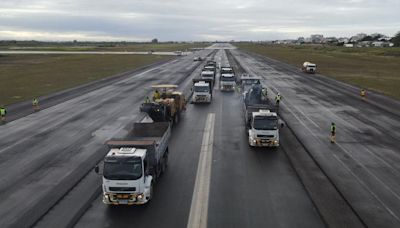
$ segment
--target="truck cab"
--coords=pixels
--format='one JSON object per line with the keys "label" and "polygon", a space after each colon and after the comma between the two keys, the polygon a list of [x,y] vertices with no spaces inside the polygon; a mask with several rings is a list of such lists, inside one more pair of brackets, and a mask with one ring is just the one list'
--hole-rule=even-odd
{"label": "truck cab", "polygon": [[[133,124],[133,128],[129,132],[124,138],[115,138],[108,141],[106,143],[110,149],[104,159],[102,176],[103,202],[109,205],[138,205],[147,203],[153,196],[153,187],[157,179],[166,171],[169,153],[168,144],[171,133],[170,122],[152,122],[142,121]],[[94,170],[99,173],[98,165]]]}
{"label": "truck cab", "polygon": [[232,73],[225,73],[220,75],[220,87],[221,91],[234,91],[234,90],[236,86],[236,79],[234,74]]}
{"label": "truck cab", "polygon": [[247,124],[248,128],[248,135],[249,145],[253,147],[279,147],[279,128],[283,127],[283,123],[279,124],[280,122],[276,113],[269,110],[264,110],[260,109],[251,113],[251,119],[250,117]]}
{"label": "truck cab", "polygon": [[147,150],[130,147],[125,147],[123,148],[114,148],[109,151],[104,160],[103,171],[103,203],[111,205],[124,205],[145,204],[151,199],[153,190],[153,177],[149,171],[149,167],[147,163]]}
{"label": "truck cab", "polygon": [[210,83],[213,83],[210,81],[202,81],[194,80],[193,89],[193,95],[192,102],[195,103],[210,103],[212,99],[212,87]]}
{"label": "truck cab", "polygon": [[215,71],[207,70],[203,70],[201,73],[201,78],[204,79],[210,79],[215,80]]}

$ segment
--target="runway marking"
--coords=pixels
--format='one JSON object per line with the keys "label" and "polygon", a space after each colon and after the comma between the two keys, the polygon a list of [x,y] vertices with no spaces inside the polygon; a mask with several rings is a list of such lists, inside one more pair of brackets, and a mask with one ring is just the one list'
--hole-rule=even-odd
{"label": "runway marking", "polygon": [[214,131],[215,113],[209,113],[207,117],[205,129],[204,130],[200,154],[197,171],[195,184],[192,199],[189,217],[187,225],[188,228],[206,228],[208,219],[208,206],[210,186],[211,173]]}

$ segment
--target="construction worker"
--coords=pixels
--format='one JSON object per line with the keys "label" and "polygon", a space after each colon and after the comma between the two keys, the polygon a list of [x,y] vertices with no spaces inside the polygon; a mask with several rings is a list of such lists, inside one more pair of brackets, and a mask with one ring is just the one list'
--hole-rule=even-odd
{"label": "construction worker", "polygon": [[6,120],[6,116],[7,112],[6,108],[2,107],[0,107],[0,114],[1,122],[5,122]]}
{"label": "construction worker", "polygon": [[331,134],[331,143],[335,143],[336,141],[336,127],[335,123],[332,122],[331,125],[331,130],[330,128]]}
{"label": "construction worker", "polygon": [[161,98],[161,94],[157,91],[159,90],[155,90],[154,94],[153,95],[153,101],[154,101]]}
{"label": "construction worker", "polygon": [[32,101],[32,106],[34,111],[39,111],[40,109],[39,105],[39,101],[38,98],[34,98]]}
{"label": "construction worker", "polygon": [[145,101],[145,103],[150,103],[150,100],[148,96],[146,96]]}
{"label": "construction worker", "polygon": [[365,100],[366,92],[366,90],[365,89],[361,89],[360,94],[361,98],[364,100]]}
{"label": "construction worker", "polygon": [[277,93],[276,97],[275,98],[276,106],[279,106],[281,98],[282,98],[280,94],[281,93]]}

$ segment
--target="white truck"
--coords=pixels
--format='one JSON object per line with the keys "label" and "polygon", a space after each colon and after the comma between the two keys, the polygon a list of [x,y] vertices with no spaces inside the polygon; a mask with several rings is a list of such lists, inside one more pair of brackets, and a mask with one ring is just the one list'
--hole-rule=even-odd
{"label": "white truck", "polygon": [[211,103],[212,99],[212,86],[213,80],[211,79],[193,79],[193,85],[192,89],[193,93],[192,98],[192,103]]}
{"label": "white truck", "polygon": [[212,80],[212,89],[215,83],[215,71],[207,70],[203,70],[201,73],[200,77],[202,78],[200,79],[208,80]]}
{"label": "white truck", "polygon": [[248,134],[248,141],[250,146],[255,147],[279,147],[279,128],[282,128],[284,125],[283,121],[279,120],[277,113],[273,111],[274,107],[273,106],[268,99],[263,98],[262,86],[259,84],[255,84],[249,90],[244,93],[244,111],[246,130]]}
{"label": "white truck", "polygon": [[232,74],[221,74],[220,77],[220,87],[221,91],[234,91],[236,86],[236,79],[234,75]]}
{"label": "white truck", "polygon": [[306,73],[308,73],[315,74],[317,69],[317,65],[314,63],[308,62],[304,62],[302,67],[302,71]]}
{"label": "white truck", "polygon": [[221,67],[220,74],[220,87],[221,91],[234,91],[234,90],[236,86],[236,78],[233,69],[230,67]]}
{"label": "white truck", "polygon": [[279,147],[279,128],[283,127],[283,123],[281,123],[276,113],[264,108],[267,107],[248,106],[246,110],[248,116],[250,117],[247,122],[248,138],[249,145],[253,147]]}
{"label": "white truck", "polygon": [[[170,122],[156,122],[148,123],[143,122],[134,124],[133,128],[126,138],[120,139],[113,139],[107,142],[110,149],[104,160],[102,175],[103,182],[102,186],[103,192],[103,203],[110,205],[137,205],[144,204],[150,201],[153,196],[155,180],[167,169],[168,155],[168,143],[171,133]],[[94,170],[99,173],[98,165]]]}

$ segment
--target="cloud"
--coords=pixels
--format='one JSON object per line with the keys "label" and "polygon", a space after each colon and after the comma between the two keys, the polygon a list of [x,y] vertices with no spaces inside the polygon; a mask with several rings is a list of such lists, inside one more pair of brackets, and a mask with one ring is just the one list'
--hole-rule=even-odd
{"label": "cloud", "polygon": [[212,0],[121,0],[117,1],[99,0],[0,0],[0,39],[28,39],[61,40],[82,39],[105,40],[148,40],[155,37],[162,41],[173,40],[255,40],[266,40],[292,38],[318,33],[331,36],[348,36],[361,32],[371,33],[378,32],[393,36],[400,28],[400,0],[333,0],[329,1],[311,0],[298,1],[294,0],[245,0],[226,0],[218,1]]}

